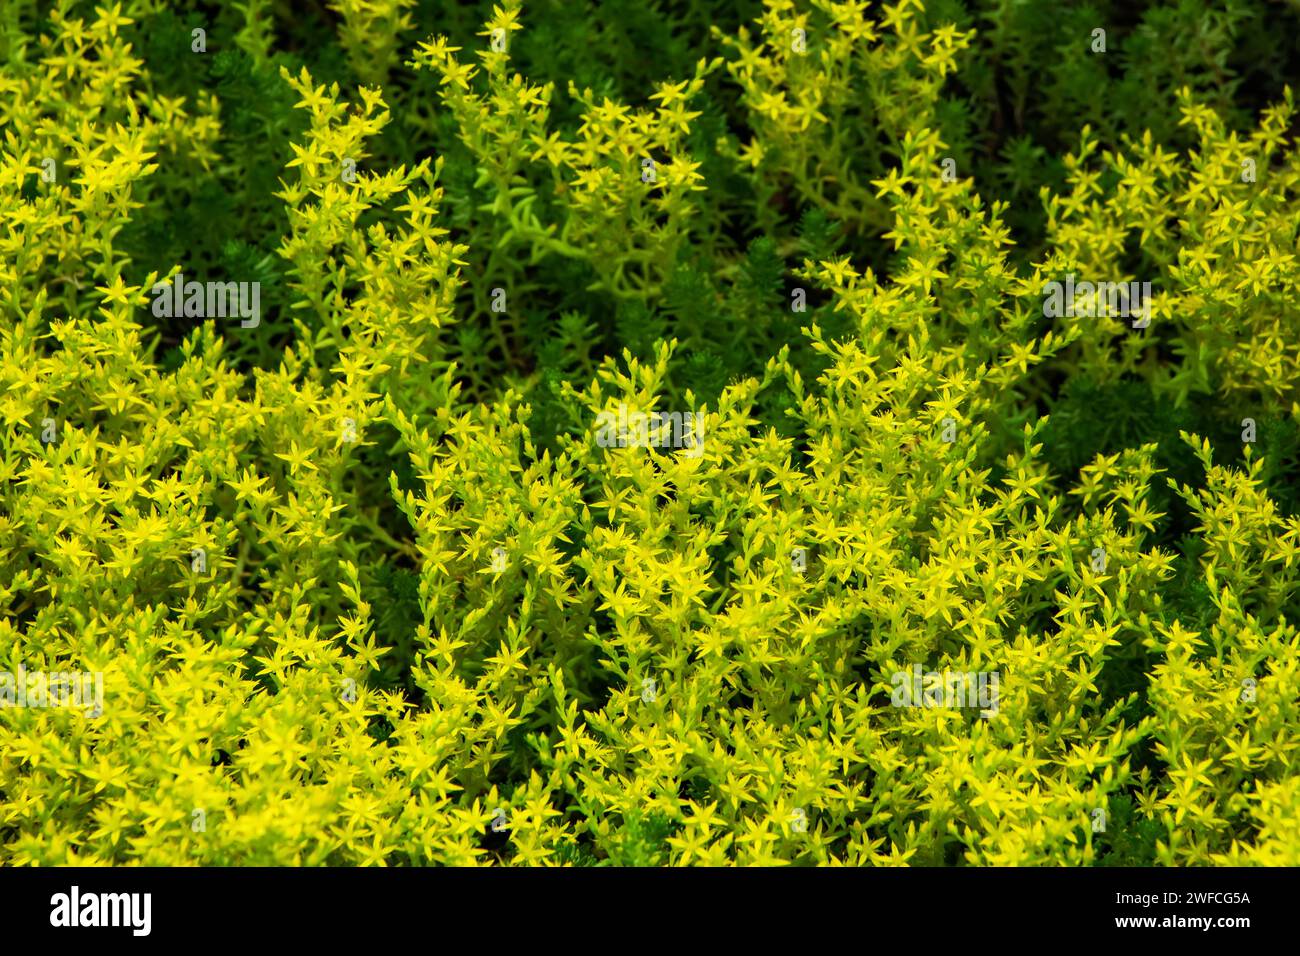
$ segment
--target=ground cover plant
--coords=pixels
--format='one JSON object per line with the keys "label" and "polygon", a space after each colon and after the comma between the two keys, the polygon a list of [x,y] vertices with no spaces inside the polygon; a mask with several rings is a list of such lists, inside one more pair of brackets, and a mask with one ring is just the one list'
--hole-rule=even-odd
{"label": "ground cover plant", "polygon": [[1061,4],[1004,0],[681,0],[101,2],[12,0],[0,14],[0,865],[1300,865],[1300,154],[1293,80],[1300,75],[1300,7],[1262,0]]}

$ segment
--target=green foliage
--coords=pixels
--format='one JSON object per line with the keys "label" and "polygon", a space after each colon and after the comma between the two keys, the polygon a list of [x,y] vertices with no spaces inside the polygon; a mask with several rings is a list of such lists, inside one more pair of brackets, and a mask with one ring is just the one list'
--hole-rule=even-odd
{"label": "green foliage", "polygon": [[[0,9],[0,702],[7,672],[102,674],[102,715],[71,706],[0,706],[0,861],[10,865],[1295,865],[1300,859],[1300,484],[1299,154],[1295,142],[1296,7],[1255,1],[1060,5],[1012,0],[683,2],[341,0],[315,5],[56,1]],[[1149,327],[1109,314],[1047,314],[1044,285],[1067,276],[1152,283]],[[258,283],[260,318],[158,314],[156,286],[180,274],[206,282]],[[994,707],[898,705],[896,678],[913,669],[999,675]],[[699,415],[689,442],[608,442],[602,422],[652,413]]]}

